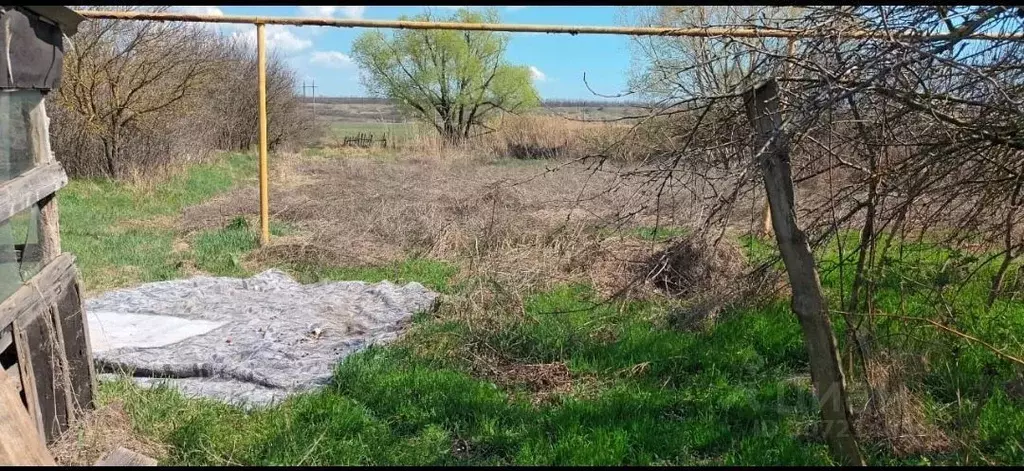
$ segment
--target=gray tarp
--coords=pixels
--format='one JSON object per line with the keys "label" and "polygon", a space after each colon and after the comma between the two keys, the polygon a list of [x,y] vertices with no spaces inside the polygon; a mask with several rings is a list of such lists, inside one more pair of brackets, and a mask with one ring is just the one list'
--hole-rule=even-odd
{"label": "gray tarp", "polygon": [[396,338],[413,313],[433,309],[439,295],[415,282],[400,286],[385,281],[374,284],[351,281],[301,285],[279,270],[269,270],[248,279],[206,277],[151,283],[134,288],[112,291],[85,302],[96,367],[102,372],[134,372],[136,382],[143,386],[165,381],[186,393],[251,405],[265,404],[327,383],[338,360],[369,345]]}

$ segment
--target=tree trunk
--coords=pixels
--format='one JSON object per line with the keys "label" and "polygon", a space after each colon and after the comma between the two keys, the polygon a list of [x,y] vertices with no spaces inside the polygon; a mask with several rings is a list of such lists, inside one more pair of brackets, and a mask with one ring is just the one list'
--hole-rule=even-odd
{"label": "tree trunk", "polygon": [[110,138],[102,138],[103,145],[108,177],[115,180],[117,177],[117,167],[116,144],[111,142]]}
{"label": "tree trunk", "polygon": [[461,134],[457,125],[446,118],[442,128],[442,138],[447,145],[457,145],[461,140]]}
{"label": "tree trunk", "polygon": [[811,378],[820,407],[824,436],[835,458],[845,465],[865,465],[854,434],[852,415],[847,398],[844,377],[825,299],[815,267],[815,262],[806,237],[796,222],[795,202],[789,157],[788,143],[782,135],[777,82],[773,78],[763,85],[752,90],[747,97],[747,109],[748,117],[756,131],[754,145],[762,171],[775,235],[787,272],[792,291],[792,308],[799,320],[809,356]]}

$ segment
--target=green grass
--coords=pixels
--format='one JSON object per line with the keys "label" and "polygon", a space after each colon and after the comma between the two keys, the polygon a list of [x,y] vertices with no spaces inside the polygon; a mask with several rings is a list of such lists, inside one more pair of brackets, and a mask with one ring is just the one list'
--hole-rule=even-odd
{"label": "green grass", "polygon": [[[212,464],[497,465],[621,465],[634,464],[716,465],[833,464],[814,428],[818,417],[807,381],[807,362],[798,324],[784,301],[727,313],[718,325],[704,333],[680,332],[665,328],[661,320],[665,306],[658,303],[603,303],[588,285],[566,285],[526,297],[523,317],[498,329],[475,328],[471,323],[419,315],[413,329],[398,344],[354,354],[338,366],[333,384],[322,391],[293,398],[280,405],[248,413],[225,405],[183,399],[173,390],[138,391],[125,382],[104,385],[103,398],[121,398],[141,431],[173,445],[169,464],[198,465]],[[979,431],[973,448],[956,455],[919,455],[897,458],[878,443],[863,443],[869,461],[876,464],[918,464],[975,462],[982,456],[999,463],[1019,463],[1024,404],[991,387],[962,392],[965,400],[979,404],[960,425]],[[505,388],[471,374],[470,362],[454,352],[467,345],[486,345],[521,364],[564,362],[576,378],[571,392],[535,406],[526,386]],[[301,271],[310,279],[418,280],[455,295],[463,288],[451,281],[456,269],[440,261],[414,259],[384,267],[338,268]],[[930,386],[922,393],[938,421],[951,402]],[[986,380],[974,370],[959,370],[948,381]],[[999,362],[981,348],[973,351],[991,365]],[[944,423],[948,430],[955,430],[956,423]],[[826,288],[835,280],[824,277]]]}
{"label": "green grass", "polygon": [[[808,391],[788,382],[792,364],[800,365],[801,344],[794,340],[795,323],[785,309],[775,309],[765,317],[742,316],[707,335],[665,331],[650,322],[648,305],[606,306],[586,314],[596,299],[586,286],[566,286],[527,300],[528,322],[492,341],[523,362],[565,361],[581,378],[578,388],[591,390],[580,397],[566,396],[535,407],[521,391],[508,391],[466,373],[457,362],[413,353],[412,342],[424,341],[438,326],[428,319],[419,321],[420,334],[398,345],[364,351],[339,365],[333,384],[322,391],[293,398],[278,406],[250,413],[210,402],[185,400],[171,390],[137,391],[125,382],[103,385],[103,397],[126,398],[126,409],[143,432],[174,445],[168,463],[188,465],[213,464],[358,464],[435,465],[559,464],[606,465],[666,463],[679,464],[829,464],[824,445],[801,434],[815,417]],[[617,325],[616,342],[600,341],[594,334],[610,325]],[[632,374],[622,372],[644,362],[650,366]],[[453,454],[453,443],[460,443],[468,450]],[[793,358],[779,364],[769,358]],[[755,332],[759,342],[747,340]]]}
{"label": "green grass", "polygon": [[[242,259],[247,253],[259,247],[258,234],[243,217],[238,217],[222,229],[203,231],[192,239],[192,257],[198,269],[215,276],[246,277],[254,274],[242,265]],[[282,236],[291,233],[292,229],[286,224],[271,220],[270,225],[270,232],[272,237]]]}
{"label": "green grass", "polygon": [[[175,253],[173,249],[175,234],[173,219],[186,207],[197,204],[231,189],[255,174],[256,163],[252,155],[228,154],[208,163],[194,166],[171,178],[147,188],[101,179],[76,179],[58,193],[62,242],[63,249],[75,255],[87,289],[101,289],[139,282],[173,279],[179,275],[181,263],[189,254]],[[159,218],[169,219],[169,224]]]}
{"label": "green grass", "polygon": [[[540,292],[508,293],[490,280],[461,280],[455,264],[426,258],[413,258],[381,266],[348,267],[305,265],[286,266],[300,281],[346,280],[420,282],[453,298],[468,295],[473,287],[488,286],[498,302],[479,304],[485,312],[460,313],[458,303],[443,303],[440,312],[415,316],[411,330],[397,343],[360,352],[339,363],[333,383],[321,391],[294,397],[279,405],[249,412],[212,401],[188,399],[169,389],[139,390],[126,380],[101,384],[100,401],[122,401],[138,431],[172,446],[164,464],[285,465],[473,465],[528,464],[605,465],[648,464],[709,465],[832,464],[832,460],[815,430],[818,416],[807,382],[807,360],[798,325],[785,300],[725,312],[715,326],[703,332],[682,332],[666,327],[664,302],[604,303],[589,285],[571,284]],[[245,219],[189,236],[187,250],[174,252],[173,243],[180,234],[163,220],[240,184],[255,172],[252,156],[232,155],[194,168],[148,190],[108,181],[75,181],[60,193],[64,247],[78,256],[86,284],[94,289],[183,276],[181,262],[190,261],[203,272],[225,276],[251,276],[240,260],[257,246],[254,232]],[[1024,463],[1024,403],[1004,386],[1022,372],[981,345],[949,336],[929,326],[882,318],[876,325],[879,345],[926,357],[930,367],[915,387],[930,419],[967,446],[956,453],[895,457],[880,443],[862,442],[870,462],[876,464],[955,464],[991,461],[1006,464]],[[880,312],[936,319],[1023,357],[1019,335],[1024,329],[1024,302],[1000,298],[990,311],[984,305],[991,268],[964,254],[925,244],[910,245],[871,276],[877,286],[873,301]],[[479,374],[478,356],[497,351],[508,361],[518,364],[565,364],[574,378],[570,388],[538,402],[527,384],[499,386]],[[834,307],[853,281],[850,271],[833,269],[839,259],[836,243],[819,250],[822,283]],[[660,240],[685,233],[677,228],[639,228],[628,235],[646,240]],[[772,245],[746,238],[742,242],[752,260],[768,260],[775,254]],[[842,348],[844,320],[837,314],[833,321]],[[271,233],[283,235],[294,229],[274,222]],[[968,282],[963,275],[977,267],[981,275]],[[856,237],[847,234],[843,240],[847,253]],[[920,286],[944,285],[939,293]],[[949,303],[954,319],[940,306]],[[494,325],[468,319],[494,319]]]}

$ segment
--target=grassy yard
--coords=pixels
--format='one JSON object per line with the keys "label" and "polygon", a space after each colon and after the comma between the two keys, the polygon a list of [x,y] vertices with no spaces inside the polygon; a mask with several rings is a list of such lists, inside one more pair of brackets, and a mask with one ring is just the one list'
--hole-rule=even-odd
{"label": "grassy yard", "polygon": [[[485,465],[518,464],[609,465],[642,464],[711,465],[832,464],[817,430],[816,405],[808,384],[807,359],[796,320],[783,299],[725,313],[714,327],[701,333],[668,329],[663,318],[672,305],[658,301],[603,302],[590,285],[575,282],[510,294],[494,279],[459,276],[460,267],[450,261],[419,257],[377,266],[288,265],[283,267],[304,282],[334,279],[418,281],[446,295],[439,312],[415,316],[411,330],[397,343],[360,352],[338,365],[333,383],[322,391],[293,398],[277,406],[250,412],[211,401],[186,399],[170,389],[138,390],[127,379],[101,385],[101,402],[121,401],[139,433],[170,446],[162,463],[186,465]],[[223,227],[184,236],[174,222],[181,210],[241,184],[255,172],[252,156],[233,155],[195,168],[149,190],[100,181],[76,181],[60,193],[64,247],[78,256],[87,287],[94,290],[183,276],[186,262],[207,273],[235,276],[252,274],[240,260],[257,246],[244,218]],[[919,464],[1024,463],[1024,401],[1002,386],[1020,373],[985,347],[948,338],[929,328],[894,321],[886,325],[888,342],[914,342],[931,361],[921,396],[928,417],[953,441],[969,442],[957,449],[896,454],[878,440],[864,439],[864,450],[872,464]],[[950,254],[924,246],[917,256],[893,262],[878,295],[881,308],[919,316],[931,315],[935,302],[926,291],[895,294],[908,278],[938,276]],[[1017,333],[1024,331],[1024,301],[1000,300],[990,314],[978,305],[984,284],[971,285],[952,300],[962,314],[960,328],[1014,347]],[[825,272],[821,281],[833,296],[848,282],[848,274]],[[478,303],[470,313],[460,301],[485,285],[494,302]],[[630,232],[639,240],[659,240],[684,231],[640,229]],[[771,247],[747,243],[754,255],[770,251]],[[825,258],[837,256],[835,248],[825,250]],[[274,226],[279,235],[292,229]]]}
{"label": "grassy yard", "polygon": [[86,289],[92,291],[142,282],[172,279],[180,276],[185,261],[205,253],[203,245],[212,239],[201,234],[195,251],[176,250],[178,217],[185,207],[199,203],[234,187],[256,175],[256,161],[251,155],[231,154],[210,163],[194,166],[164,182],[142,187],[101,180],[74,180],[57,195],[61,216],[61,232],[63,248],[77,257]]}

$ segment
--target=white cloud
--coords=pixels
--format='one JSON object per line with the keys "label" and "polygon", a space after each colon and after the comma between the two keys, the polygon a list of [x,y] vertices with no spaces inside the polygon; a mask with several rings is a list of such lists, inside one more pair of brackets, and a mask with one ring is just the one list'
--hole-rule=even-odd
{"label": "white cloud", "polygon": [[[491,6],[437,6],[436,8],[454,9],[471,8],[491,8]],[[527,8],[526,6],[507,6],[503,9],[510,10],[517,10]]]}
{"label": "white cloud", "polygon": [[361,18],[366,8],[365,6],[299,6],[299,11],[305,16],[311,16],[327,18],[340,17],[355,19]]}
{"label": "white cloud", "polygon": [[[312,41],[307,39],[301,38],[292,33],[286,26],[280,25],[266,25],[266,40],[269,48],[278,50],[282,52],[291,53],[299,52],[312,46]],[[256,39],[256,31],[254,26],[245,30],[233,33],[233,37],[241,39],[255,47]]]}
{"label": "white cloud", "polygon": [[545,74],[540,70],[536,67],[531,65],[529,68],[530,75],[533,80],[538,81],[545,81],[547,78]]}
{"label": "white cloud", "polygon": [[353,60],[347,55],[338,51],[315,51],[311,54],[310,61],[311,63],[320,65],[331,68],[343,68],[353,65]]}
{"label": "white cloud", "polygon": [[170,10],[188,14],[194,14],[214,16],[224,16],[223,12],[220,8],[211,6],[176,6],[170,8]]}
{"label": "white cloud", "polygon": [[[194,14],[212,16],[225,16],[225,13],[220,8],[212,6],[176,6],[169,9],[171,11],[175,11],[187,14]],[[228,23],[196,23],[207,28],[225,33],[229,31],[239,31],[248,25]]]}

